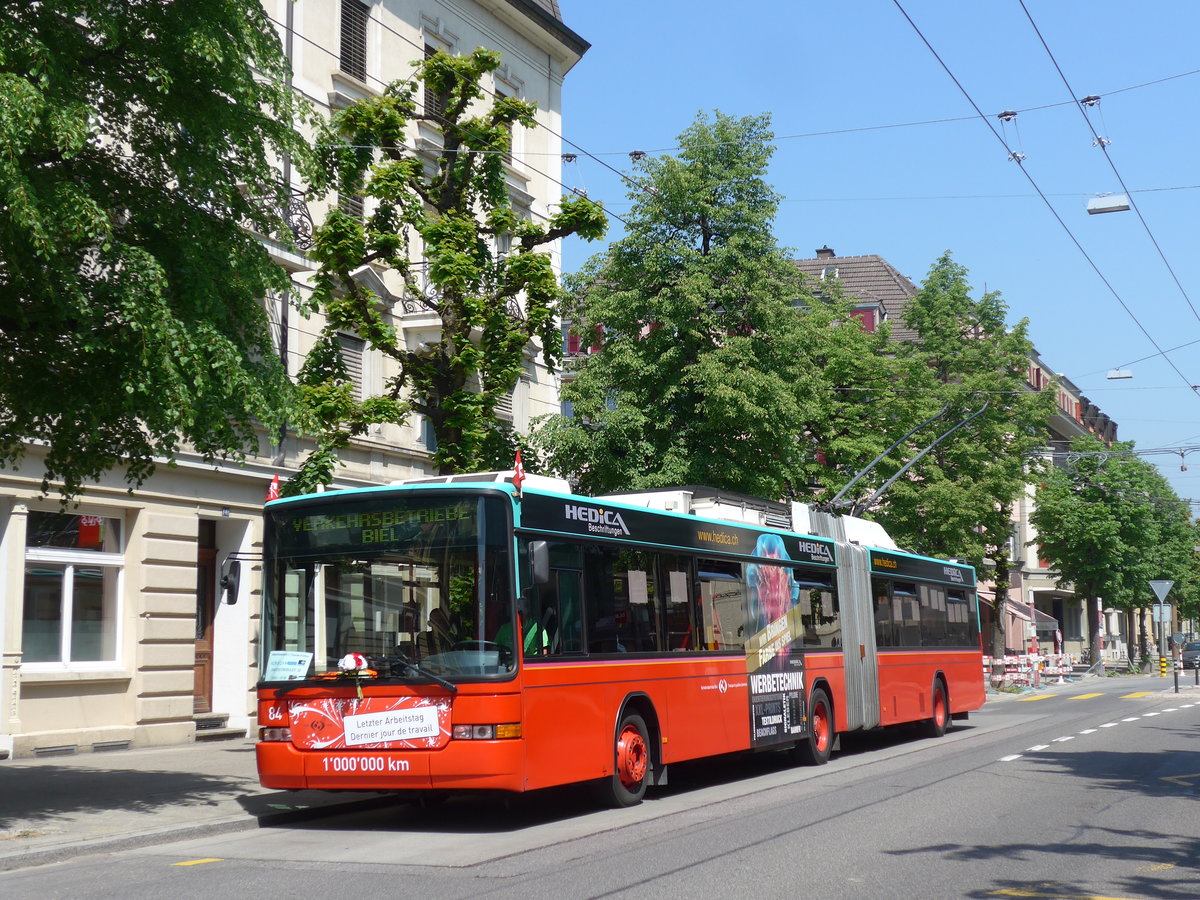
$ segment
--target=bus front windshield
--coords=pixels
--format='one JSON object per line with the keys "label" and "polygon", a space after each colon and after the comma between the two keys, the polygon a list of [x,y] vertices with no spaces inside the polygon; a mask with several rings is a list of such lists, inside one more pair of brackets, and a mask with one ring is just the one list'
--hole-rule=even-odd
{"label": "bus front windshield", "polygon": [[267,510],[262,681],[299,680],[339,671],[339,663],[350,654],[361,654],[379,677],[419,681],[430,676],[446,679],[504,676],[515,667],[511,636],[512,591],[510,522],[502,498],[445,493],[389,491],[356,496],[335,494],[278,505]]}

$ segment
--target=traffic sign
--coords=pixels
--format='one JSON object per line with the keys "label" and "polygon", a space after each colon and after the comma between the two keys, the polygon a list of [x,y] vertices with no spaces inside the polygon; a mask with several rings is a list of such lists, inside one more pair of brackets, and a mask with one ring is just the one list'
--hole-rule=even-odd
{"label": "traffic sign", "polygon": [[1151,608],[1152,612],[1152,621],[1156,623],[1169,623],[1172,618],[1172,604],[1158,603],[1160,604],[1152,604]]}
{"label": "traffic sign", "polygon": [[1150,580],[1148,583],[1157,598],[1160,602],[1164,601],[1171,588],[1174,584],[1174,580]]}

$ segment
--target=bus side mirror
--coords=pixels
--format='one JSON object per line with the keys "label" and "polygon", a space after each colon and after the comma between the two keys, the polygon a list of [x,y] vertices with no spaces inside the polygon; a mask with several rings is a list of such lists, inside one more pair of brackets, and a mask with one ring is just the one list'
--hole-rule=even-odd
{"label": "bus side mirror", "polygon": [[550,580],[549,554],[547,540],[534,540],[529,542],[528,547],[532,584],[539,587],[548,584]]}
{"label": "bus side mirror", "polygon": [[225,602],[231,606],[237,602],[240,579],[240,561],[236,559],[228,559],[222,568],[224,570],[219,582],[221,590],[225,593]]}

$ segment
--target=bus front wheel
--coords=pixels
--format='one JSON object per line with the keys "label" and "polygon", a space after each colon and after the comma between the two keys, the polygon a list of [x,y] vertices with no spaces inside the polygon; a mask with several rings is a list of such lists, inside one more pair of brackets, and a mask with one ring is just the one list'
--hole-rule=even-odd
{"label": "bus front wheel", "polygon": [[625,807],[638,804],[645,795],[650,765],[650,750],[647,726],[641,715],[631,712],[624,715],[616,731],[614,746],[614,761],[613,774],[601,783],[602,799],[612,806]]}
{"label": "bus front wheel", "polygon": [[794,753],[798,762],[808,765],[822,765],[828,762],[834,741],[834,730],[832,709],[828,695],[823,688],[815,688],[809,698],[808,734],[795,745]]}

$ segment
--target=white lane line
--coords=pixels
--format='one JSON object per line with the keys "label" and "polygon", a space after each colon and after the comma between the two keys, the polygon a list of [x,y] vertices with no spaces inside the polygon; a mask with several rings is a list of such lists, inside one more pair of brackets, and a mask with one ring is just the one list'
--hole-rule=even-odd
{"label": "white lane line", "polygon": [[1108,728],[1115,727],[1120,723],[1116,722],[1108,722],[1110,723],[1105,723],[1100,726],[1102,728]]}
{"label": "white lane line", "polygon": [[1083,735],[1087,735],[1095,733],[1099,730],[1095,728],[1090,728],[1083,730],[1078,734]]}
{"label": "white lane line", "polygon": [[1057,743],[1069,741],[1075,738],[1072,736],[1064,736],[1057,738],[1053,739],[1052,743]]}
{"label": "white lane line", "polygon": [[1022,754],[1014,754],[1002,758],[998,761],[1006,762],[1013,761],[1022,757]]}
{"label": "white lane line", "polygon": [[1043,750],[1048,749],[1049,745],[1036,745],[1027,749],[1026,752],[1038,752]]}
{"label": "white lane line", "polygon": [[1155,712],[1147,712],[1143,714],[1143,717],[1153,717],[1159,715],[1159,713]]}
{"label": "white lane line", "polygon": [[1121,720],[1123,722],[1133,722],[1138,721],[1140,717],[1128,717]]}

